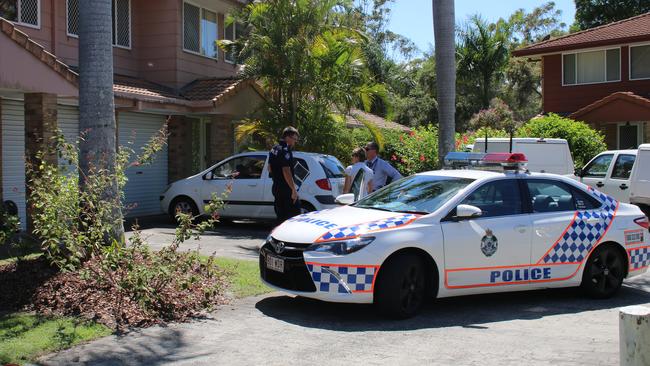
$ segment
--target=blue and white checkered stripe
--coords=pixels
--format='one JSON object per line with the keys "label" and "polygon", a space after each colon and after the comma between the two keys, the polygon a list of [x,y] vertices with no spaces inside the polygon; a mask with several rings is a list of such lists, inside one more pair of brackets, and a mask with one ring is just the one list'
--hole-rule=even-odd
{"label": "blue and white checkered stripe", "polygon": [[650,266],[650,247],[644,247],[646,248],[641,248],[630,250],[630,264],[631,270],[641,269],[645,267]]}
{"label": "blue and white checkered stripe", "polygon": [[[604,203],[603,208],[596,210],[578,211],[574,219],[564,234],[557,241],[553,247],[543,258],[543,263],[577,263],[582,262],[607,231],[614,219],[618,205],[618,202],[613,198],[595,190],[590,187],[589,192],[600,201]],[[587,221],[595,218],[599,221],[596,223],[592,224]]]}
{"label": "blue and white checkered stripe", "polygon": [[412,214],[405,214],[403,215],[388,218],[355,225],[339,227],[328,232],[321,237],[318,241],[325,241],[352,238],[356,237],[367,232],[390,229],[402,226],[408,224],[419,216]]}
{"label": "blue and white checkered stripe", "polygon": [[308,264],[307,266],[318,292],[324,292],[345,294],[355,292],[368,292],[372,291],[374,277],[377,271],[377,267],[371,266],[366,267],[350,266],[338,266],[315,264]]}

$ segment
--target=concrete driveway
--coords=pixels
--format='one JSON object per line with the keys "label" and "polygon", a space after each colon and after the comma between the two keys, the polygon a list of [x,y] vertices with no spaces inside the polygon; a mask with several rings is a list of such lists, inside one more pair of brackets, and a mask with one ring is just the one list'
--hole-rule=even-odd
{"label": "concrete driveway", "polygon": [[650,275],[627,282],[617,298],[598,301],[584,298],[574,289],[549,290],[464,297],[437,300],[426,307],[420,316],[404,321],[387,320],[376,314],[371,306],[324,303],[275,293],[266,296],[243,299],[212,314],[207,318],[188,323],[153,327],[122,336],[111,336],[65,351],[42,360],[45,365],[309,365],[429,365],[618,365],[618,307],[640,304],[650,306]]}
{"label": "concrete driveway", "polygon": [[[230,222],[226,221],[215,225],[213,229],[201,236],[200,240],[189,239],[181,246],[181,250],[199,249],[202,254],[209,255],[214,253],[218,256],[242,259],[257,260],[261,244],[273,228],[273,224],[269,222],[243,221]],[[157,250],[169,245],[174,238],[176,225],[166,216],[155,216],[139,219],[140,230],[145,240],[153,250]],[[125,223],[125,228],[132,228],[133,221]],[[128,230],[126,234],[127,239],[134,234]]]}

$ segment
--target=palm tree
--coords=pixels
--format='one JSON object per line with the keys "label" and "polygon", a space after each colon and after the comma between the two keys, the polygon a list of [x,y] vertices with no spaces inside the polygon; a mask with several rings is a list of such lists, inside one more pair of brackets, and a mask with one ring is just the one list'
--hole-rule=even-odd
{"label": "palm tree", "polygon": [[107,177],[114,177],[104,192],[105,198],[115,204],[107,223],[112,229],[111,237],[121,240],[124,231],[119,200],[118,182],[116,176],[116,127],[114,109],[113,79],[112,20],[112,0],[80,0],[79,57],[79,128],[83,135],[79,145],[80,189],[84,190],[87,179],[93,174],[103,174]]}
{"label": "palm tree", "polygon": [[444,158],[447,153],[454,150],[455,144],[455,110],[456,88],[455,42],[455,23],[454,0],[432,0],[435,44],[435,55],[436,65],[438,114],[439,118],[439,161],[441,165],[444,161]]}

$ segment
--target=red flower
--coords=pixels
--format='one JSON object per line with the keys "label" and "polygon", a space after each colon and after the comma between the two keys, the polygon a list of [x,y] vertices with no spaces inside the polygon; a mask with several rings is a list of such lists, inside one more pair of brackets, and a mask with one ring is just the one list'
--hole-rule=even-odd
{"label": "red flower", "polygon": [[424,155],[420,155],[420,161],[423,162],[426,160],[425,156]]}
{"label": "red flower", "polygon": [[403,135],[400,135],[399,138],[401,142],[405,141],[403,139]]}
{"label": "red flower", "polygon": [[412,136],[410,137],[415,136],[415,131],[410,130],[412,131],[409,132],[409,135]]}
{"label": "red flower", "polygon": [[396,161],[397,160],[397,156],[393,154],[391,158],[392,161]]}

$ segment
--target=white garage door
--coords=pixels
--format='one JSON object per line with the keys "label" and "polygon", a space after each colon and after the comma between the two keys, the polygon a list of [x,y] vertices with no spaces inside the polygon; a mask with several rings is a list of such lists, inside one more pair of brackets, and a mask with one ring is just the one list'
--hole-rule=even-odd
{"label": "white garage door", "polygon": [[[63,134],[66,142],[75,144],[79,136],[79,113],[77,107],[58,105],[58,112],[57,125]],[[72,171],[72,166],[69,166],[67,161],[62,158],[59,161],[59,167],[65,167],[68,171]]]}
{"label": "white garage door", "polygon": [[0,108],[1,112],[2,130],[2,188],[3,200],[10,200],[15,202],[18,206],[19,214],[23,229],[25,229],[26,219],[25,173],[25,139],[24,116],[24,106],[22,102],[2,100]]}
{"label": "white garage door", "polygon": [[[162,213],[160,205],[159,196],[165,189],[167,185],[167,157],[168,157],[166,144],[164,149],[158,153],[152,163],[142,166],[133,166],[127,169],[126,174],[128,181],[125,187],[125,216],[138,216],[153,215]],[[119,123],[118,127],[119,145],[124,146],[131,146],[139,156],[142,148],[147,144],[151,137],[161,129],[165,122],[165,116],[129,112],[129,113],[118,113]]]}

